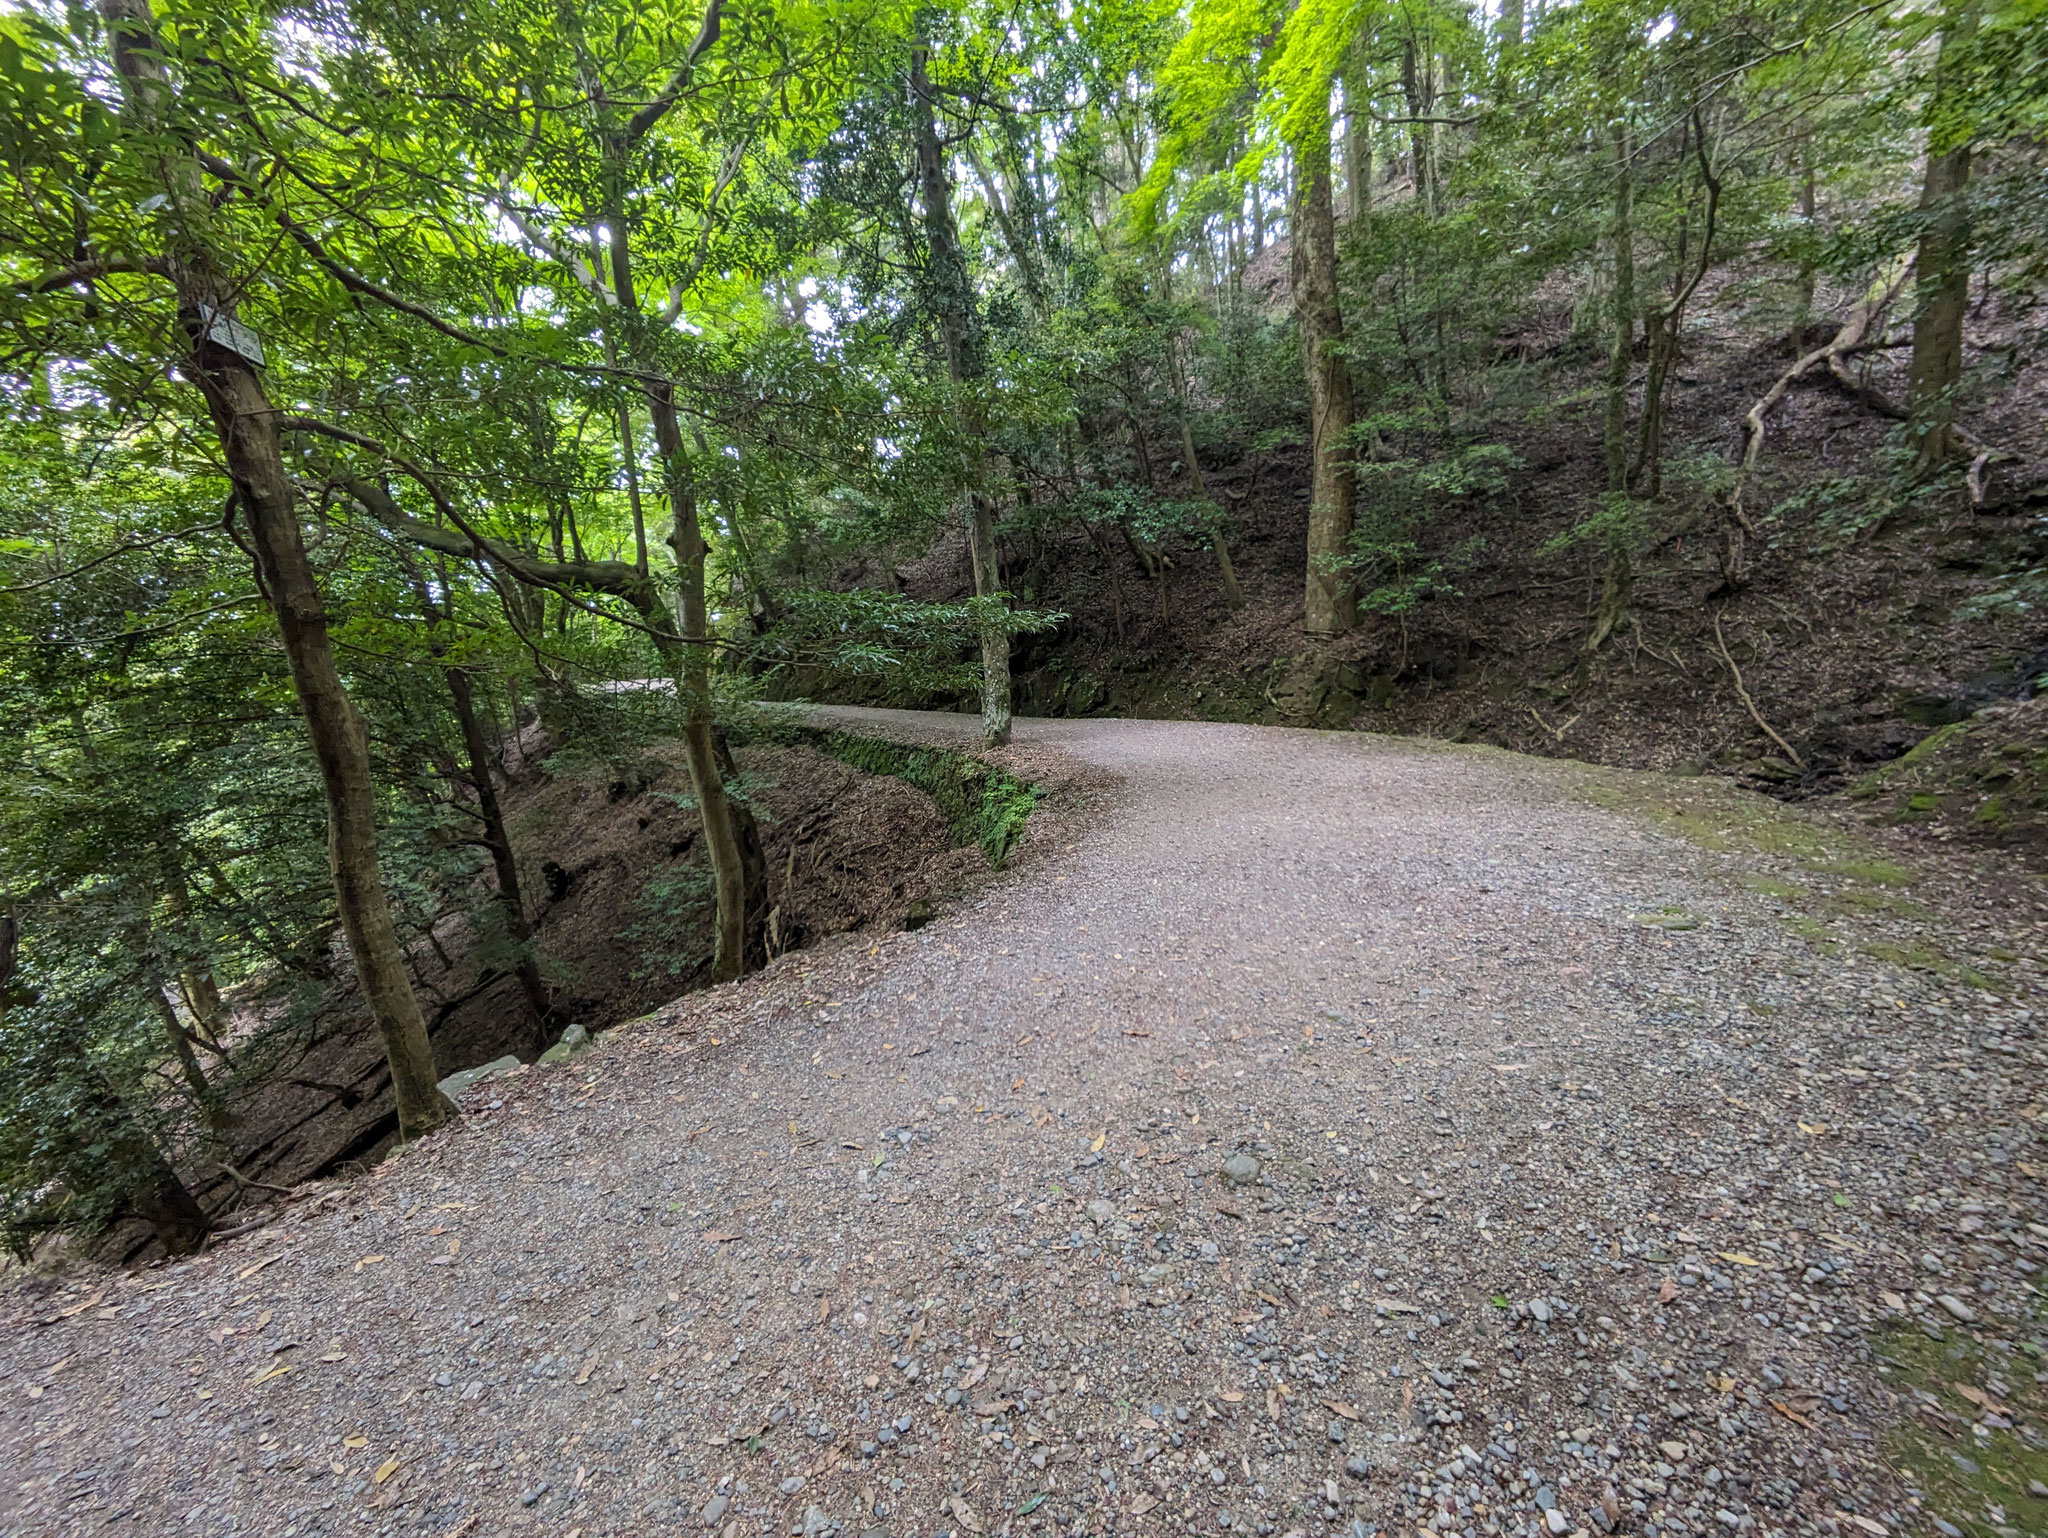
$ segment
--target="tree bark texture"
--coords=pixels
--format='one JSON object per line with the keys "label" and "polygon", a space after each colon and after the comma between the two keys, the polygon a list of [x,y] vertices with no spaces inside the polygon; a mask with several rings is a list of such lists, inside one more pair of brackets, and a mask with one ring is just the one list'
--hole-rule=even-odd
{"label": "tree bark texture", "polygon": [[[192,346],[184,367],[207,401],[263,591],[276,617],[326,795],[331,869],[342,926],[360,984],[390,1065],[401,1139],[413,1139],[451,1119],[456,1109],[439,1091],[432,1049],[382,883],[376,835],[376,802],[365,727],[349,699],[334,659],[324,603],[297,521],[294,490],[284,467],[276,412],[251,361],[215,338],[215,327],[232,315],[231,292],[202,240],[208,219],[194,159],[167,155],[162,168],[166,192],[178,212],[181,246],[169,259],[183,328]],[[101,0],[118,74],[132,112],[146,131],[158,132],[172,90],[147,0]]]}
{"label": "tree bark texture", "polygon": [[[910,73],[915,149],[928,256],[927,286],[953,391],[966,500],[967,534],[976,594],[983,599],[995,599],[1002,590],[995,533],[995,503],[986,490],[986,456],[979,404],[973,395],[984,375],[979,321],[952,209],[944,153],[938,137],[927,70],[928,47],[921,42],[912,49]],[[996,623],[982,627],[983,699],[983,741],[990,747],[1008,743],[1013,726],[1009,634]]]}
{"label": "tree bark texture", "polygon": [[[1907,408],[1917,468],[1926,472],[1958,452],[1955,391],[1962,378],[1964,322],[1969,295],[1971,229],[1966,199],[1972,166],[1972,149],[1968,142],[1949,144],[1930,141],[1919,208],[1923,222],[1915,265],[1915,306]],[[1934,97],[1938,108],[1953,91],[1954,53],[1974,37],[1978,22],[1977,0],[1970,0],[1944,17]],[[1943,115],[1936,111],[1937,133]]]}
{"label": "tree bark texture", "polygon": [[1312,635],[1331,636],[1350,630],[1356,622],[1356,594],[1349,577],[1336,566],[1346,556],[1355,518],[1356,487],[1349,439],[1354,413],[1352,382],[1343,352],[1344,328],[1339,298],[1328,132],[1312,132],[1298,150],[1291,238],[1295,303],[1311,410],[1312,499],[1309,523],[1305,591],[1305,627]]}

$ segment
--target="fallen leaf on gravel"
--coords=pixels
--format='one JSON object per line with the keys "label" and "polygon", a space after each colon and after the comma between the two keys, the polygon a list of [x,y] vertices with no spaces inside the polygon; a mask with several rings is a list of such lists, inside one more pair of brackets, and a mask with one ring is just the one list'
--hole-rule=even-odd
{"label": "fallen leaf on gravel", "polygon": [[1089,1145],[1090,1152],[1099,1153],[1104,1148],[1106,1141],[1106,1129],[1096,1136]]}
{"label": "fallen leaf on gravel", "polygon": [[926,1044],[913,1047],[907,1055],[912,1058],[926,1054],[931,1050],[930,1045]]}
{"label": "fallen leaf on gravel", "polygon": [[741,1237],[739,1233],[725,1230],[713,1229],[704,1232],[701,1237],[706,1243],[719,1244],[735,1241]]}
{"label": "fallen leaf on gravel", "polygon": [[284,1252],[280,1251],[272,1254],[242,1269],[236,1273],[236,1280],[241,1282],[284,1257]]}
{"label": "fallen leaf on gravel", "polygon": [[342,1446],[349,1448],[360,1448],[367,1445],[367,1436],[355,1435],[344,1439]]}
{"label": "fallen leaf on gravel", "polygon": [[579,1386],[587,1383],[596,1365],[595,1359],[586,1363],[574,1379],[573,1382]]}
{"label": "fallen leaf on gravel", "polygon": [[1123,1034],[1132,1037],[1150,1037],[1152,1033],[1148,1029],[1134,1028],[1124,1030]]}
{"label": "fallen leaf on gravel", "polygon": [[960,1526],[972,1532],[979,1532],[983,1528],[979,1517],[965,1500],[956,1495],[952,1499],[953,1516]]}
{"label": "fallen leaf on gravel", "polygon": [[1245,1397],[1242,1392],[1231,1390],[1219,1391],[1217,1397],[1225,1402],[1234,1403],[1241,1402]]}
{"label": "fallen leaf on gravel", "polygon": [[1828,1130],[1826,1124],[1811,1123],[1800,1121],[1796,1123],[1801,1132],[1810,1136],[1821,1136]]}
{"label": "fallen leaf on gravel", "polygon": [[1717,1252],[1717,1257],[1732,1264],[1747,1267],[1760,1267],[1763,1263],[1748,1255],[1738,1252]]}
{"label": "fallen leaf on gravel", "polygon": [[1658,1302],[1663,1305],[1676,1299],[1679,1295],[1680,1290],[1675,1280],[1667,1276],[1661,1283],[1658,1293]]}
{"label": "fallen leaf on gravel", "polygon": [[98,1305],[104,1299],[104,1291],[94,1293],[81,1302],[58,1311],[55,1317],[61,1319],[71,1318]]}
{"label": "fallen leaf on gravel", "polygon": [[963,1392],[977,1385],[986,1375],[988,1368],[988,1363],[984,1362],[978,1364],[959,1382],[958,1386]]}
{"label": "fallen leaf on gravel", "polygon": [[820,1299],[818,1314],[818,1322],[826,1322],[830,1316],[831,1307],[829,1299]]}
{"label": "fallen leaf on gravel", "polygon": [[1419,1306],[1390,1299],[1377,1299],[1374,1306],[1393,1314],[1414,1314],[1419,1315],[1422,1311]]}
{"label": "fallen leaf on gravel", "polygon": [[1884,1538],[1888,1538],[1889,1530],[1875,1520],[1856,1514],[1838,1511],[1834,1514],[1838,1520],[1846,1522],[1861,1530]]}
{"label": "fallen leaf on gravel", "polygon": [[1134,1420],[1133,1425],[1135,1429],[1146,1431],[1159,1430],[1159,1423],[1148,1416],[1140,1416]]}
{"label": "fallen leaf on gravel", "polygon": [[1332,1399],[1324,1399],[1319,1402],[1325,1407],[1346,1420],[1355,1421],[1360,1420],[1360,1414],[1355,1408],[1346,1403]]}
{"label": "fallen leaf on gravel", "polygon": [[400,1459],[393,1458],[387,1461],[378,1468],[373,1478],[373,1482],[378,1485],[385,1483],[400,1468]]}
{"label": "fallen leaf on gravel", "polygon": [[1047,1492],[1038,1492],[1026,1499],[1016,1510],[1017,1516],[1028,1516],[1047,1500]]}
{"label": "fallen leaf on gravel", "polygon": [[1526,1070],[1529,1065],[1525,1063],[1517,1063],[1495,1064],[1491,1066],[1494,1071],[1501,1073],[1512,1073]]}
{"label": "fallen leaf on gravel", "polygon": [[278,1362],[250,1380],[250,1386],[252,1387],[289,1373],[293,1370],[290,1363]]}
{"label": "fallen leaf on gravel", "polygon": [[1791,1409],[1781,1401],[1770,1401],[1771,1408],[1790,1420],[1808,1429],[1817,1429],[1813,1422],[1803,1415]]}
{"label": "fallen leaf on gravel", "polygon": [[2008,1407],[1995,1400],[1983,1390],[1957,1382],[1952,1384],[1957,1393],[1968,1401],[1993,1414],[2010,1417],[2012,1413]]}
{"label": "fallen leaf on gravel", "polygon": [[370,1254],[357,1261],[353,1269],[358,1272],[370,1265],[384,1262],[388,1257],[383,1254]]}
{"label": "fallen leaf on gravel", "polygon": [[1132,1516],[1140,1516],[1148,1512],[1158,1504],[1157,1498],[1149,1494],[1139,1495],[1134,1501],[1130,1509]]}

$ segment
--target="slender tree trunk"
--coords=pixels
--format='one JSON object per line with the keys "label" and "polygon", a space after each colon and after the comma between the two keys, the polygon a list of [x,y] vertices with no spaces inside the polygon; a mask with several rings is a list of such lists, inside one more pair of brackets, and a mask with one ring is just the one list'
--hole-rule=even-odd
{"label": "slender tree trunk", "polygon": [[[1616,126],[1613,136],[1613,211],[1611,237],[1613,252],[1612,334],[1606,393],[1604,436],[1607,490],[1610,499],[1627,497],[1628,461],[1628,381],[1632,370],[1636,303],[1633,252],[1632,178],[1629,163],[1629,137],[1625,128]],[[1627,613],[1632,585],[1632,569],[1627,528],[1610,528],[1607,537],[1607,562],[1594,621],[1585,649],[1589,653],[1597,651]]]}
{"label": "slender tree trunk", "polygon": [[495,786],[490,752],[473,700],[468,673],[457,665],[443,669],[457,723],[463,738],[469,778],[476,795],[483,839],[493,864],[499,906],[508,936],[518,951],[513,970],[533,1017],[536,1049],[544,1049],[548,1043],[552,1005],[533,950],[534,931],[528,917],[516,861]]}
{"label": "slender tree trunk", "polygon": [[[325,607],[297,522],[294,491],[284,466],[275,410],[232,322],[232,285],[219,276],[200,235],[209,221],[194,161],[176,152],[162,162],[166,193],[179,212],[181,249],[170,257],[182,324],[193,350],[185,366],[207,400],[253,553],[259,582],[274,611],[321,775],[328,813],[331,867],[341,922],[357,975],[390,1064],[401,1139],[413,1139],[451,1119],[456,1108],[439,1092],[431,1044],[413,989],[381,879],[376,833],[376,801],[364,725],[345,692],[329,639]],[[147,133],[161,136],[172,89],[147,0],[101,0],[118,73],[131,110]]]}
{"label": "slender tree trunk", "polygon": [[131,1215],[151,1225],[168,1255],[184,1255],[199,1251],[212,1229],[212,1222],[155,1141],[110,1086],[102,1086],[97,1095],[99,1112],[111,1134],[110,1161],[133,1171],[126,1206]]}
{"label": "slender tree trunk", "polygon": [[709,616],[705,579],[708,548],[701,531],[693,472],[682,440],[672,387],[665,384],[650,389],[650,410],[673,513],[669,539],[678,574],[677,626],[681,641],[669,653],[683,712],[686,762],[703,826],[714,882],[717,924],[712,974],[721,982],[741,976],[748,969],[750,908],[744,833],[720,771],[711,697]]}
{"label": "slender tree trunk", "polygon": [[[910,71],[916,160],[929,257],[928,286],[954,397],[954,408],[959,429],[969,548],[977,598],[1000,603],[1001,581],[994,530],[996,506],[986,490],[986,452],[979,404],[973,396],[984,376],[978,315],[952,209],[943,149],[939,141],[926,66],[929,46],[921,42],[913,46]],[[982,626],[983,698],[983,741],[990,747],[1009,742],[1012,724],[1009,635],[1000,623],[992,621]]]}
{"label": "slender tree trunk", "polygon": [[1353,421],[1353,396],[1348,364],[1342,353],[1344,327],[1337,287],[1337,267],[1327,131],[1312,131],[1298,151],[1291,238],[1296,309],[1311,407],[1312,498],[1309,522],[1305,592],[1305,627],[1312,635],[1331,636],[1351,629],[1356,621],[1356,595],[1349,578],[1336,566],[1346,556],[1355,518],[1355,482],[1349,436]]}
{"label": "slender tree trunk", "polygon": [[1425,61],[1419,56],[1416,40],[1412,34],[1403,42],[1402,63],[1402,86],[1411,121],[1409,125],[1412,178],[1418,206],[1426,216],[1438,211],[1434,179],[1433,126],[1424,121],[1430,114],[1430,94],[1424,72]]}
{"label": "slender tree trunk", "polygon": [[1790,342],[1791,354],[1796,360],[1807,352],[1805,334],[1812,320],[1812,307],[1815,291],[1816,269],[1811,253],[1817,209],[1816,182],[1813,142],[1810,126],[1802,125],[1797,137],[1797,153],[1800,177],[1799,204],[1805,240],[1794,288],[1794,305]]}
{"label": "slender tree trunk", "polygon": [[1954,52],[1966,48],[1978,29],[1978,0],[1950,7],[1943,23],[1932,116],[1937,124],[1929,145],[1919,208],[1923,221],[1915,268],[1916,295],[1907,407],[1918,470],[1932,469],[1957,452],[1955,391],[1962,378],[1964,325],[1968,302],[1971,232],[1966,196],[1972,167],[1972,148],[1967,141],[1952,143],[1943,140],[1944,107],[1955,92]]}
{"label": "slender tree trunk", "polygon": [[1344,142],[1347,189],[1346,215],[1352,239],[1363,241],[1369,234],[1372,193],[1375,176],[1373,128],[1371,117],[1371,77],[1366,35],[1361,34],[1351,46],[1344,76],[1346,119]]}
{"label": "slender tree trunk", "polygon": [[217,1132],[222,1125],[223,1117],[218,1095],[202,1070],[192,1043],[161,987],[153,983],[145,983],[145,991],[186,1084],[208,1126]]}

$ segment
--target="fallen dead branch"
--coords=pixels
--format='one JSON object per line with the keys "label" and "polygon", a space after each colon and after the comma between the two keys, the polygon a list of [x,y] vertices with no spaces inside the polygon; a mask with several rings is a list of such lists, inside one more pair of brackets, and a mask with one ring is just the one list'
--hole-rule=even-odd
{"label": "fallen dead branch", "polygon": [[1829,343],[1802,356],[1758,399],[1744,416],[1745,442],[1727,504],[1732,521],[1748,534],[1756,531],[1741,502],[1746,481],[1759,461],[1767,433],[1767,416],[1783,398],[1792,385],[1816,366],[1825,363],[1833,377],[1861,399],[1866,388],[1847,371],[1846,356],[1862,346],[1904,286],[1911,271],[1911,261],[1902,258],[1881,271]]}
{"label": "fallen dead branch", "polygon": [[1720,611],[1716,611],[1714,618],[1714,633],[1719,653],[1730,674],[1736,692],[1752,719],[1783,751],[1790,762],[1803,773],[1806,768],[1803,759],[1764,717],[1746,687],[1739,669],[1730,653],[1723,636]]}

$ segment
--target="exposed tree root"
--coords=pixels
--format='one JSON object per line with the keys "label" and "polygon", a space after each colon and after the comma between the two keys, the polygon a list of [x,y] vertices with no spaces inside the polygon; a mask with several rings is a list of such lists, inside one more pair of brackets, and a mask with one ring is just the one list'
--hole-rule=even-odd
{"label": "exposed tree root", "polygon": [[1784,752],[1791,763],[1803,773],[1806,767],[1802,758],[1764,717],[1744,684],[1740,671],[1728,649],[1722,633],[1721,614],[1717,609],[1714,618],[1714,634],[1721,658],[1728,668],[1736,692],[1752,719]]}
{"label": "exposed tree root", "polygon": [[1849,374],[1844,360],[1851,351],[1861,347],[1903,287],[1911,271],[1911,264],[1903,259],[1882,270],[1829,343],[1802,356],[1773,383],[1744,416],[1744,446],[1733,484],[1727,496],[1723,564],[1724,581],[1731,587],[1741,585],[1746,537],[1757,532],[1742,502],[1746,483],[1758,464],[1767,434],[1767,417],[1794,384],[1816,366],[1825,363],[1834,378],[1862,400],[1867,389]]}

